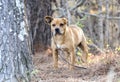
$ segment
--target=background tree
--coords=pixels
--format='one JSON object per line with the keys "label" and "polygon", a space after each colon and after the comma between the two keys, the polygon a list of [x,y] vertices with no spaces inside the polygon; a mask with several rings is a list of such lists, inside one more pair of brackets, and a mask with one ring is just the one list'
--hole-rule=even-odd
{"label": "background tree", "polygon": [[120,22],[120,17],[119,13],[120,9],[120,4],[118,0],[85,0],[54,0],[55,2],[54,4],[53,2],[52,8],[54,11],[53,16],[58,17],[67,17],[69,22],[72,24],[78,24],[81,28],[83,24],[84,26],[85,27],[81,29],[83,29],[85,33],[88,38],[88,42],[90,39],[91,43],[89,45],[93,46],[97,48],[97,47],[101,49],[108,48],[108,46],[114,49],[114,48],[119,47],[120,43],[119,39],[120,37],[120,26],[119,28]]}
{"label": "background tree", "polygon": [[47,15],[51,15],[55,17],[64,17],[68,18],[68,24],[76,24],[80,26],[80,27],[84,27],[83,29],[85,33],[88,38],[88,40],[92,41],[92,44],[88,44],[91,46],[97,47],[103,49],[103,48],[107,48],[107,46],[110,46],[111,48],[120,47],[118,46],[120,43],[118,38],[120,37],[120,28],[118,27],[120,18],[119,17],[119,13],[117,10],[117,9],[119,10],[119,2],[116,0],[111,0],[108,2],[107,0],[103,1],[105,0],[33,0],[25,0],[27,14],[28,24],[30,30],[29,33],[31,37],[31,41],[32,45],[31,46],[32,50],[39,51],[49,46],[50,46],[50,42],[51,34],[49,26],[44,22],[44,17]]}
{"label": "background tree", "polygon": [[50,16],[52,15],[51,2],[53,0],[26,0],[25,2],[26,6],[27,10],[26,8],[27,14],[27,19],[29,20],[28,23],[30,31],[31,35],[32,33],[31,38],[32,48],[36,51],[40,51],[40,49],[42,49],[46,47],[50,46],[51,39],[49,38],[51,38],[51,34],[50,27],[45,23],[44,18],[44,17],[48,15]]}
{"label": "background tree", "polygon": [[103,42],[103,23],[102,10],[102,0],[97,0],[98,8],[99,17],[98,18],[98,27],[97,25],[98,31],[98,35],[97,44],[102,50],[104,45]]}
{"label": "background tree", "polygon": [[84,27],[83,29],[85,33],[88,38],[88,42],[89,40],[93,43],[88,45],[96,47],[103,49],[103,48],[107,48],[107,46],[110,46],[112,48],[119,47],[119,45],[120,43],[118,38],[120,37],[120,28],[118,27],[120,19],[118,10],[120,10],[119,5],[120,5],[118,1],[116,0],[111,0],[108,2],[107,0],[103,1],[105,0],[33,0],[25,0],[27,14],[28,24],[30,31],[29,33],[31,37],[31,41],[32,45],[31,46],[32,50],[39,51],[42,49],[44,50],[44,48],[50,46],[50,42],[51,34],[49,26],[44,22],[44,17],[47,15],[51,15],[55,17],[64,17],[68,18],[68,24],[76,24],[80,26],[80,27]]}
{"label": "background tree", "polygon": [[0,0],[0,82],[30,82],[30,73],[32,69],[32,63],[31,54],[31,50],[29,49],[27,28],[26,25],[25,20],[27,20],[23,18],[25,18],[24,4],[23,0]]}

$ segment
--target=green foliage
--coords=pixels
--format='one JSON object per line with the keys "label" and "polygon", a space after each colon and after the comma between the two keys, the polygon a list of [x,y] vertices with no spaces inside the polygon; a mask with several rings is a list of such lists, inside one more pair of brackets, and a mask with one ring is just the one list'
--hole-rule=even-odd
{"label": "green foliage", "polygon": [[84,27],[84,23],[83,25],[81,21],[85,21],[87,17],[88,16],[84,16],[83,18],[79,20],[76,24],[78,27],[83,28]]}
{"label": "green foliage", "polygon": [[92,44],[94,42],[90,39],[88,39],[87,42],[87,44]]}
{"label": "green foliage", "polygon": [[35,69],[30,73],[33,75],[37,74],[39,71],[40,70]]}
{"label": "green foliage", "polygon": [[87,16],[85,16],[80,20],[86,20],[87,18]]}
{"label": "green foliage", "polygon": [[80,56],[82,55],[80,51],[77,51],[77,55]]}
{"label": "green foliage", "polygon": [[120,51],[120,47],[116,47],[115,51],[116,49],[116,51]]}
{"label": "green foliage", "polygon": [[82,61],[77,61],[76,63],[79,65],[80,64],[82,64]]}
{"label": "green foliage", "polygon": [[120,82],[120,79],[117,81]]}
{"label": "green foliage", "polygon": [[83,28],[85,26],[79,21],[76,23],[78,27]]}

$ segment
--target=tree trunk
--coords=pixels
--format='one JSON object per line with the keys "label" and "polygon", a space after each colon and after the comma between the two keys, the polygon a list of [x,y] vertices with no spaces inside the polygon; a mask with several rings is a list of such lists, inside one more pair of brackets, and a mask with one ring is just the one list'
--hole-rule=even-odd
{"label": "tree trunk", "polygon": [[29,21],[28,20],[29,24],[28,22],[30,29],[31,34],[32,32],[31,39],[32,47],[34,47],[35,51],[39,51],[41,49],[49,46],[51,41],[51,33],[50,26],[47,25],[44,20],[44,17],[48,15],[51,16],[52,14],[51,5],[51,1],[53,0],[26,0],[25,5],[26,3],[27,13],[27,17]]}
{"label": "tree trunk", "polygon": [[109,0],[106,0],[106,20],[105,27],[106,25],[105,33],[105,37],[104,38],[105,42],[105,46],[108,47],[106,45],[110,44],[109,43],[109,19],[108,21],[109,15]]}
{"label": "tree trunk", "polygon": [[71,16],[71,15],[68,2],[67,0],[60,0],[60,6],[61,12],[60,13],[61,17],[66,17],[68,20],[68,25],[70,25],[72,21]]}
{"label": "tree trunk", "polygon": [[103,49],[104,44],[103,43],[103,24],[102,11],[102,0],[98,0],[98,10],[99,14],[98,23],[98,29],[99,39],[98,44],[101,49]]}
{"label": "tree trunk", "polygon": [[0,0],[0,82],[30,82],[30,72],[32,68],[32,63],[31,54],[29,49],[28,40],[28,34],[25,27],[26,25],[23,17],[25,16],[24,9],[24,4],[23,0]]}

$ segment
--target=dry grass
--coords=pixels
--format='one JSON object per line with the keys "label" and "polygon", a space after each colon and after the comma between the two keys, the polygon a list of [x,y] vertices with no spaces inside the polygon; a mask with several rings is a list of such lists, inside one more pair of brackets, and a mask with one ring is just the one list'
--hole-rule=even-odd
{"label": "dry grass", "polygon": [[88,69],[80,69],[76,68],[72,71],[69,70],[68,67],[65,62],[62,62],[64,61],[60,59],[59,62],[59,68],[58,70],[54,70],[52,66],[53,61],[52,60],[52,56],[47,54],[51,53],[48,49],[47,52],[41,53],[36,53],[33,59],[34,60],[34,64],[35,70],[34,70],[32,82],[120,82],[120,55],[116,54],[111,53],[113,52],[106,53],[108,54],[94,55],[89,55],[88,60],[88,64],[86,65],[87,64],[82,64],[79,66],[87,66],[87,68]]}

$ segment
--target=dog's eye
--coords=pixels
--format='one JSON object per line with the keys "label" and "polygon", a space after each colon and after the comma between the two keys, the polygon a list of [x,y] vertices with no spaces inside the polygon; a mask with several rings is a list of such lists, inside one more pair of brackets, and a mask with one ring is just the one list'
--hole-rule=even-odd
{"label": "dog's eye", "polygon": [[53,27],[57,25],[53,24],[52,24]]}
{"label": "dog's eye", "polygon": [[60,23],[61,28],[63,26],[65,25],[62,23]]}

